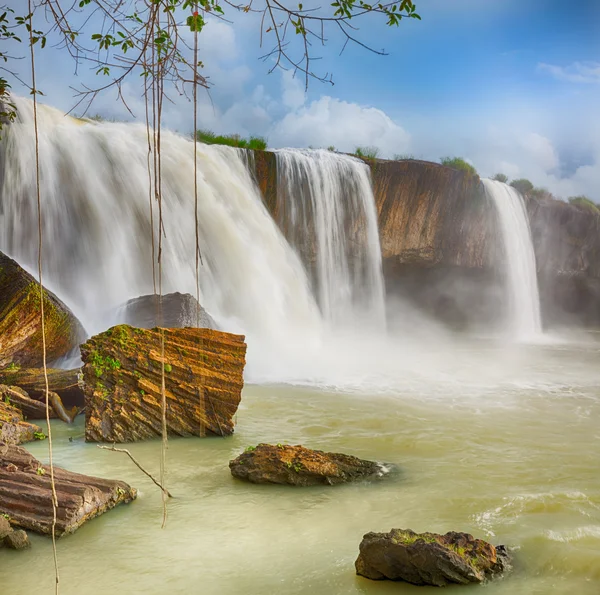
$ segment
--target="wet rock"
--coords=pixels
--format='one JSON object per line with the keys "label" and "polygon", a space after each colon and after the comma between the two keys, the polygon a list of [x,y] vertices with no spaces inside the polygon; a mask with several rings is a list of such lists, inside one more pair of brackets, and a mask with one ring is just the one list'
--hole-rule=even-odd
{"label": "wet rock", "polygon": [[[39,285],[36,280],[13,260],[0,253],[0,367],[11,363],[34,367],[42,365],[42,341]],[[85,331],[68,307],[49,291],[44,290],[45,329],[47,360],[57,359],[79,344],[85,338]]]}
{"label": "wet rock", "polygon": [[[42,464],[22,447],[0,443],[0,514],[8,514],[13,525],[44,534],[51,534],[53,521],[52,492],[49,467]],[[88,520],[101,514],[121,503],[127,503],[136,498],[137,491],[124,482],[93,477],[71,472],[56,466],[54,472],[58,505],[56,531],[57,536],[73,532]]]}
{"label": "wet rock", "polygon": [[173,328],[193,327],[218,329],[216,322],[199,303],[195,297],[188,293],[184,294],[177,292],[161,296],[162,300],[156,295],[145,295],[128,301],[122,308],[123,323],[133,326],[148,329],[156,327]]}
{"label": "wet rock", "polygon": [[6,442],[13,444],[20,444],[32,441],[41,438],[46,438],[39,426],[24,421],[22,412],[18,408],[8,404],[4,401],[0,401],[0,440]]}
{"label": "wet rock", "polygon": [[128,442],[161,436],[162,402],[161,389],[162,367],[164,362],[165,392],[167,405],[166,420],[169,435],[180,436],[230,435],[235,427],[233,417],[240,402],[245,361],[246,345],[242,336],[202,328],[164,329],[164,359],[161,355],[161,333],[159,329],[145,330],[125,325],[119,325],[91,338],[81,346],[83,381],[86,404],[86,441]]}
{"label": "wet rock", "polygon": [[[40,401],[36,400],[30,398],[26,391],[16,386],[8,386],[0,384],[0,400],[10,404],[20,410],[26,419],[46,419],[46,409],[45,404]],[[50,417],[57,417],[52,409]]]}
{"label": "wet rock", "polygon": [[349,455],[312,450],[302,446],[274,445],[261,443],[256,447],[251,447],[229,463],[232,475],[237,478],[260,484],[267,483],[292,485],[297,486],[330,485],[383,476],[386,472],[385,468],[378,463],[364,460]]}
{"label": "wet rock", "polygon": [[[47,368],[49,390],[59,395],[65,406],[70,408],[75,407],[84,408],[84,395],[78,381],[80,370],[76,369],[67,370]],[[43,368],[21,368],[17,366],[10,366],[0,371],[0,384],[20,387],[33,399],[45,401],[45,380]]]}
{"label": "wet rock", "polygon": [[29,548],[31,544],[30,543],[27,533],[23,530],[15,530],[8,534],[4,539],[4,545],[10,549],[19,550]]}
{"label": "wet rock", "polygon": [[384,580],[402,581],[418,585],[443,586],[454,583],[458,584],[479,583],[509,568],[509,558],[505,546],[495,546],[465,533],[449,532],[444,535],[432,533],[416,533],[410,530],[393,529],[388,533],[369,533],[364,536],[359,548],[360,552],[355,564],[357,574],[373,580]]}

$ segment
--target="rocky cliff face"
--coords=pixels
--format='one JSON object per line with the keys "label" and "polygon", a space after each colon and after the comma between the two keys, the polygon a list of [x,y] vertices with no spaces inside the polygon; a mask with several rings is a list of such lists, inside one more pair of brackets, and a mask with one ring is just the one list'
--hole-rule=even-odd
{"label": "rocky cliff face", "polygon": [[[370,161],[375,199],[379,217],[380,238],[388,297],[398,296],[414,303],[419,308],[455,327],[461,328],[502,322],[506,288],[502,278],[503,250],[494,209],[484,196],[479,177],[433,163],[415,160],[397,161]],[[600,215],[560,201],[527,199],[527,203],[536,257],[545,326],[564,323],[600,326]],[[272,152],[255,152],[255,174],[267,208],[278,221],[277,179],[276,162]]]}

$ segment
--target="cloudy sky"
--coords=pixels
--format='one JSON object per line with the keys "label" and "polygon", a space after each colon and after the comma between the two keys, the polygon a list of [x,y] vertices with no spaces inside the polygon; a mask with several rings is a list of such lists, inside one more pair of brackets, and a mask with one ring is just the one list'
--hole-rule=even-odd
{"label": "cloudy sky", "polygon": [[[259,60],[266,47],[260,48],[260,20],[254,15],[227,13],[233,22],[211,21],[201,34],[201,59],[212,84],[210,96],[203,91],[199,108],[200,127],[223,133],[257,134],[266,137],[271,147],[335,146],[338,150],[353,151],[358,145],[377,145],[382,157],[404,154],[435,161],[444,156],[461,156],[472,162],[483,177],[501,171],[512,177],[526,177],[562,197],[585,193],[600,203],[600,0],[416,0],[422,21],[405,20],[396,28],[388,28],[376,18],[361,23],[360,39],[389,53],[383,57],[349,45],[340,56],[343,40],[333,31],[327,34],[328,45],[315,51],[322,59],[314,65],[321,73],[333,72],[334,85],[312,81],[305,94],[304,80],[280,70],[268,74],[273,62]],[[39,85],[46,94],[45,102],[65,110],[73,106],[74,67],[67,57],[53,49],[38,53]],[[191,106],[185,98],[175,97],[175,104],[165,104],[165,124],[171,128],[186,133],[192,130]],[[115,117],[129,117],[112,93],[99,97],[90,112]],[[124,90],[137,116],[143,119],[143,108],[136,79]],[[79,68],[80,81],[93,82],[93,75]],[[20,74],[29,77],[24,63]]]}

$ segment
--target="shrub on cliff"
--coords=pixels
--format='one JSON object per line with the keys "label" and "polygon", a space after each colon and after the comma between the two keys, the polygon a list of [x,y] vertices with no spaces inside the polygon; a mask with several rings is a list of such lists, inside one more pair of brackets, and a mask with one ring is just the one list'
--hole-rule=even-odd
{"label": "shrub on cliff", "polygon": [[263,137],[251,136],[247,139],[241,137],[237,134],[225,135],[217,135],[211,131],[207,130],[199,130],[196,132],[197,140],[206,144],[216,144],[229,146],[237,148],[244,148],[254,150],[265,150],[267,147],[267,142]]}
{"label": "shrub on cliff", "polygon": [[355,156],[360,157],[367,159],[374,159],[378,157],[379,153],[379,148],[374,146],[366,146],[364,147],[356,147],[355,152]]}
{"label": "shrub on cliff", "polygon": [[530,193],[534,188],[532,182],[527,179],[521,178],[523,179],[518,179],[511,181],[510,185],[523,195]]}
{"label": "shrub on cliff", "polygon": [[582,195],[580,196],[576,196],[568,198],[568,202],[573,205],[586,209],[592,210],[594,212],[600,212],[600,207],[590,199],[586,196]]}
{"label": "shrub on cliff", "polygon": [[504,183],[508,183],[508,176],[502,173],[498,173],[491,179]]}
{"label": "shrub on cliff", "polygon": [[458,157],[442,157],[440,161],[442,165],[455,169],[465,171],[470,174],[475,176],[479,175],[475,167],[462,158]]}

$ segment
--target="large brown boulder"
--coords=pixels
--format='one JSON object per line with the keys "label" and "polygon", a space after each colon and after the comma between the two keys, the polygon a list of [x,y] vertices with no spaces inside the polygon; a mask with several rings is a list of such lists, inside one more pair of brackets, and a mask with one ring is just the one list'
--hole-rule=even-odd
{"label": "large brown boulder", "polygon": [[195,327],[218,329],[217,324],[192,294],[175,292],[161,296],[154,294],[141,296],[130,300],[120,309],[120,318],[123,323],[133,326],[148,329],[156,327],[172,328]]}
{"label": "large brown boulder", "polygon": [[[198,328],[146,330],[125,325],[119,325],[91,338],[81,346],[86,416],[86,441],[119,442],[135,441],[160,436],[162,429],[162,369],[164,364],[167,430],[170,435],[183,436],[228,435],[233,433],[234,423],[233,417],[240,403],[246,348],[244,337],[214,330]],[[164,332],[164,359],[161,355],[161,332]]]}
{"label": "large brown boulder", "polygon": [[[0,252],[0,367],[13,363],[25,366],[36,367],[43,365],[40,292],[38,282],[12,259]],[[85,330],[67,306],[48,290],[44,290],[44,302],[46,349],[46,358],[49,362],[65,355],[85,338]]]}
{"label": "large brown boulder", "polygon": [[[0,443],[0,514],[8,514],[12,525],[44,534],[51,534],[53,521],[52,498],[52,490],[49,467],[41,463],[21,447]],[[136,498],[137,491],[122,481],[108,480],[70,472],[59,467],[54,467],[57,507],[56,536],[73,532],[88,520],[101,514],[121,503],[126,503]]]}
{"label": "large brown boulder", "polygon": [[[0,384],[0,400],[10,404],[20,410],[26,419],[44,419],[46,416],[46,409],[45,404],[40,401],[30,398],[26,391],[16,386],[8,386]],[[50,417],[56,417],[52,409]]]}
{"label": "large brown boulder", "polygon": [[388,533],[369,533],[364,536],[359,548],[360,552],[355,564],[357,574],[373,580],[384,580],[402,581],[418,585],[443,586],[454,583],[459,584],[480,583],[496,574],[508,569],[509,565],[508,555],[504,546],[494,546],[467,533],[449,532],[444,535],[432,533],[416,533],[411,530],[393,529]]}
{"label": "large brown boulder", "polygon": [[[83,408],[84,404],[83,390],[79,384],[80,369],[74,369],[70,370],[47,368],[48,389],[59,396],[66,407],[75,407]],[[21,368],[17,366],[10,366],[0,371],[0,383],[9,386],[16,386],[26,391],[29,396],[34,399],[45,401],[46,382],[42,368]]]}
{"label": "large brown boulder", "polygon": [[279,444],[275,445],[261,443],[255,447],[251,447],[228,464],[234,477],[258,484],[270,483],[275,484],[285,484],[297,486],[332,485],[370,478],[381,478],[388,470],[377,462],[363,460],[349,455],[312,450],[299,445],[293,446]]}
{"label": "large brown boulder", "polygon": [[21,410],[5,401],[0,401],[0,441],[5,441],[14,444],[21,444],[46,437],[42,431],[41,427],[24,421]]}

